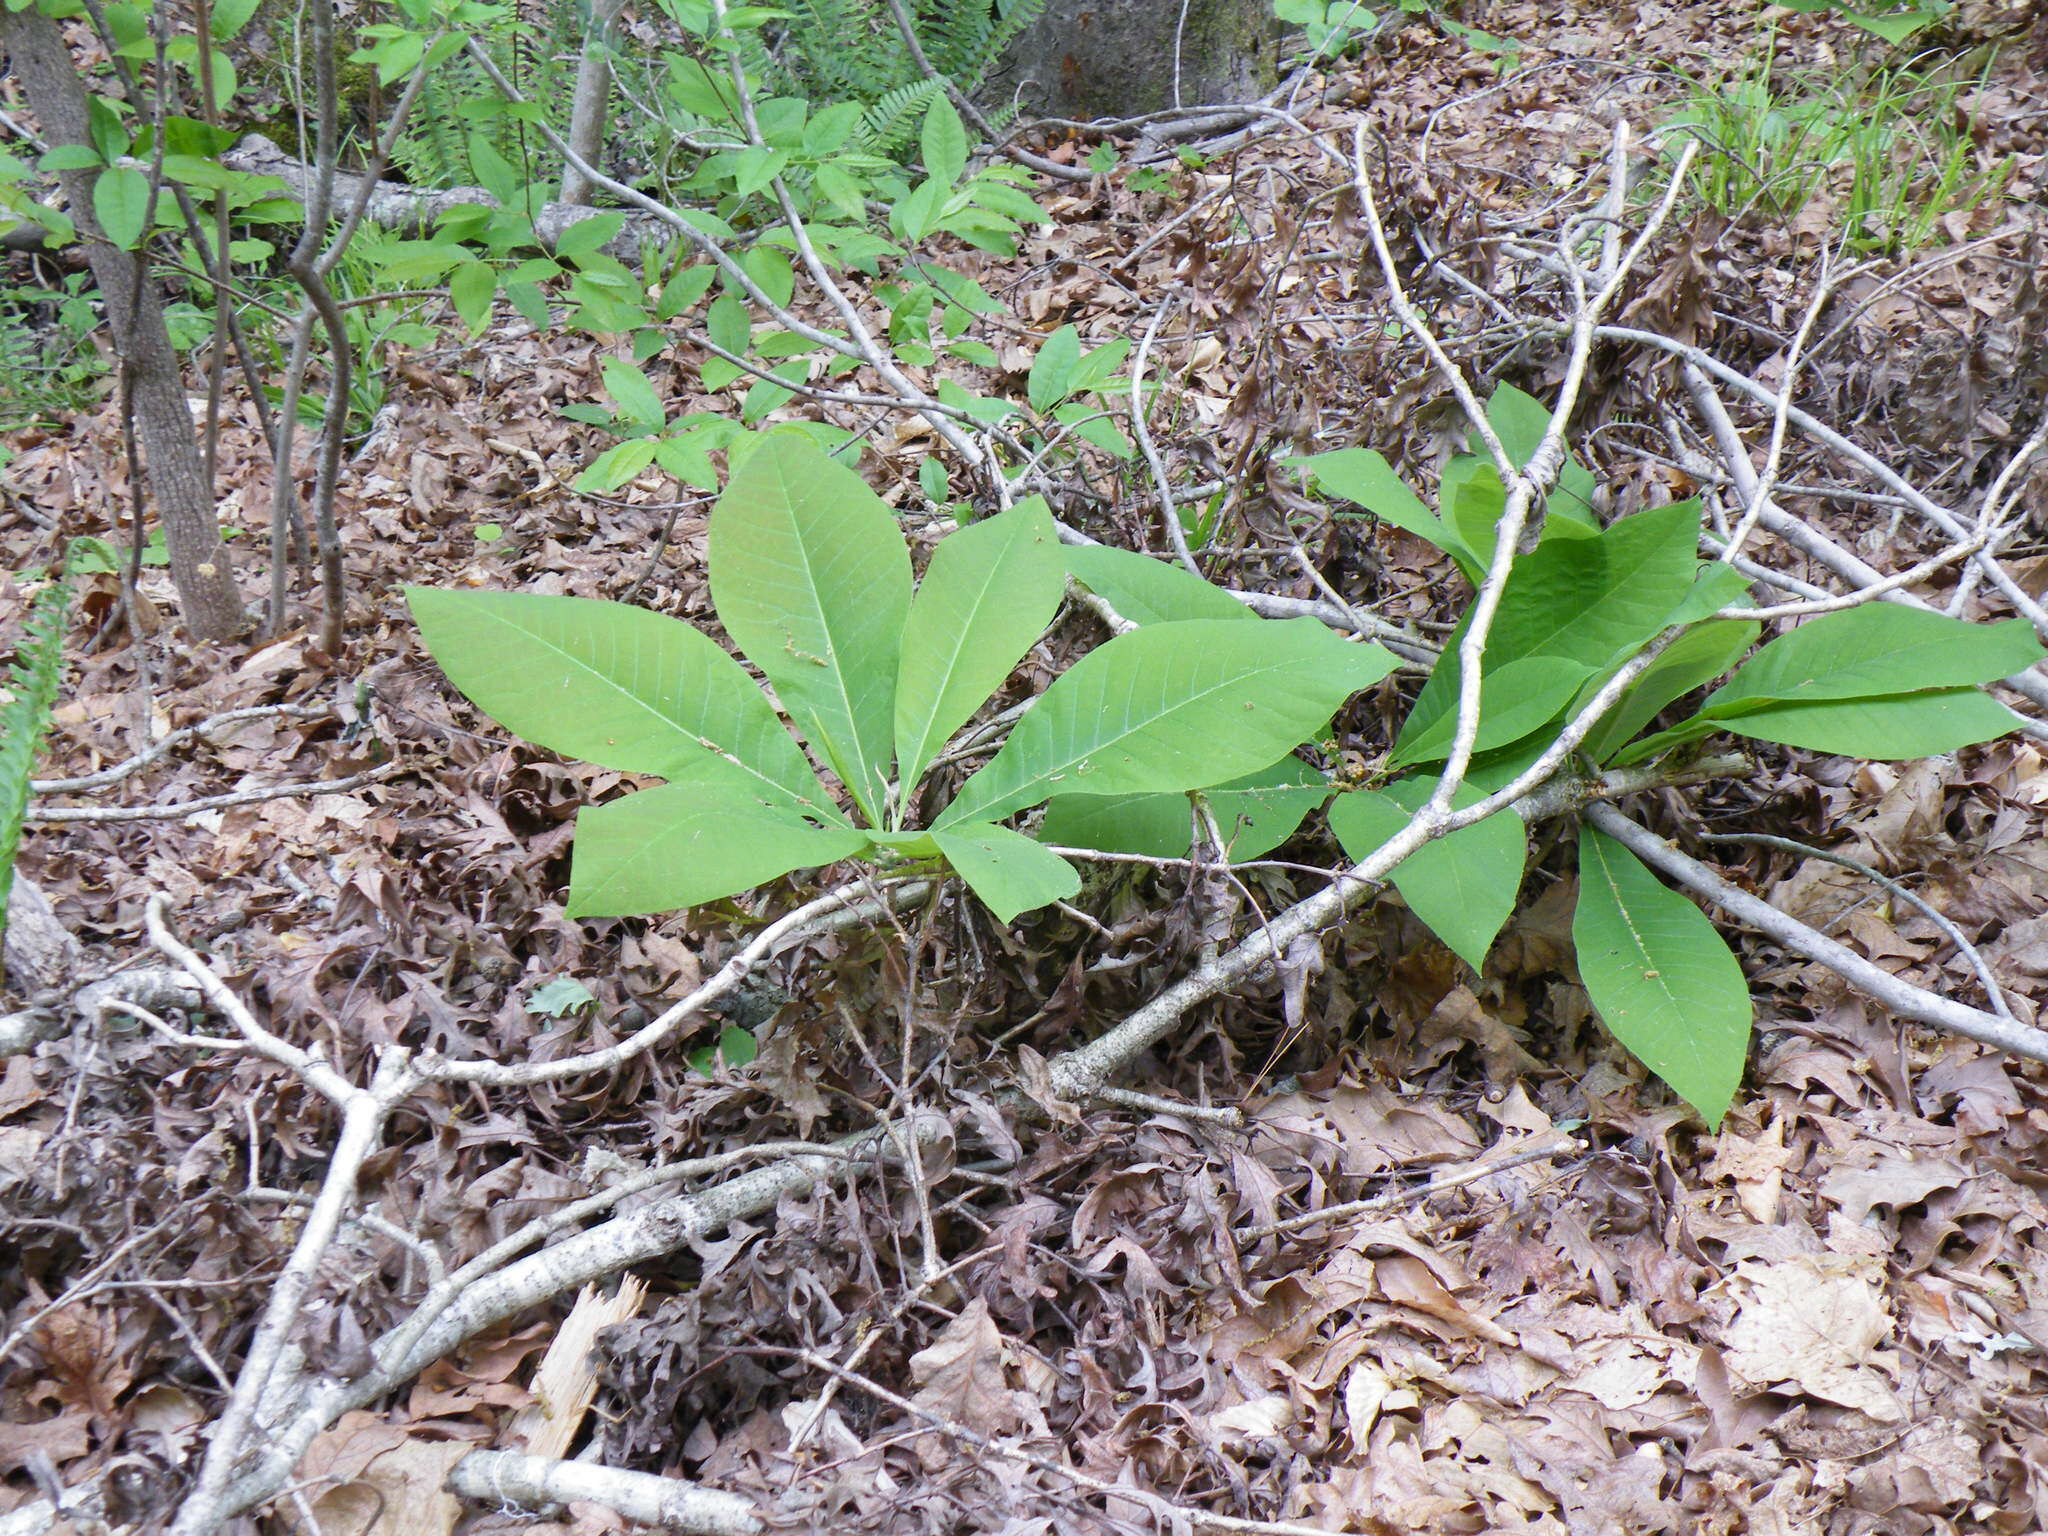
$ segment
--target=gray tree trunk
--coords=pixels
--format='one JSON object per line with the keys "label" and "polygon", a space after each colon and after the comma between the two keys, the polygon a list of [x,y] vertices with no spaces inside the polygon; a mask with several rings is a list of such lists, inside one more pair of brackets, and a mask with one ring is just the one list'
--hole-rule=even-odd
{"label": "gray tree trunk", "polygon": [[[231,639],[246,627],[247,617],[221,535],[178,359],[169,339],[159,296],[140,258],[105,241],[93,216],[94,170],[67,170],[57,174],[104,302],[115,351],[129,371],[131,396],[148,479],[165,532],[168,556],[183,619],[195,639]],[[0,5],[0,42],[49,145],[90,145],[86,97],[56,21],[33,4],[14,12]]]}
{"label": "gray tree trunk", "polygon": [[988,94],[1021,92],[1025,115],[1079,118],[1126,117],[1172,108],[1245,103],[1260,97],[1277,82],[1278,35],[1269,0],[1048,0],[1038,18],[1006,51],[1001,68],[989,80]]}
{"label": "gray tree trunk", "polygon": [[[601,163],[612,81],[610,59],[615,40],[611,30],[623,5],[623,0],[590,0],[586,33],[574,85],[568,141],[571,150],[592,166]],[[588,205],[593,187],[574,166],[564,163],[559,202],[571,205]]]}

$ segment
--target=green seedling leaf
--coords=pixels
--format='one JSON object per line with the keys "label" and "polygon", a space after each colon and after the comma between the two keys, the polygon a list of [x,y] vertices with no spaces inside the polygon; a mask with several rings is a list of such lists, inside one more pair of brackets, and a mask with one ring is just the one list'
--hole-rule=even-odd
{"label": "green seedling leaf", "polygon": [[148,216],[149,179],[137,169],[116,166],[101,173],[94,181],[92,195],[94,217],[110,243],[124,250],[133,250],[142,240]]}
{"label": "green seedling leaf", "polygon": [[699,1047],[688,1053],[687,1060],[691,1069],[706,1077],[713,1076],[721,1064],[730,1067],[744,1067],[758,1057],[759,1044],[753,1032],[732,1024],[721,1030],[716,1045]]}
{"label": "green seedling leaf", "polygon": [[[1115,796],[1064,794],[1051,797],[1038,836],[1046,843],[1161,858],[1187,857],[1193,841],[1192,807],[1187,793]],[[1329,785],[1291,755],[1265,769],[1201,792],[1222,834],[1232,863],[1259,858],[1282,844],[1329,795]]]}
{"label": "green seedling leaf", "polygon": [[565,1018],[586,1010],[595,1010],[597,999],[582,982],[572,977],[555,977],[534,990],[523,1006],[527,1014],[556,1019]]}
{"label": "green seedling leaf", "polygon": [[1690,900],[1666,888],[1627,848],[1588,825],[1580,833],[1580,888],[1572,931],[1580,975],[1604,1024],[1630,1052],[1698,1111],[1717,1130],[1741,1080],[1753,1021],[1753,1008],[1742,969],[1711,922]]}
{"label": "green seedling leaf", "polygon": [[[1551,411],[1533,396],[1509,383],[1498,385],[1486,408],[1487,421],[1516,469],[1525,468],[1532,460],[1549,428]],[[1486,459],[1489,453],[1481,436],[1475,430],[1468,435],[1468,450],[1473,456]]]}
{"label": "green seedling leaf", "polygon": [[869,845],[865,835],[844,825],[822,826],[754,793],[748,783],[714,763],[670,782],[578,813],[567,915],[573,918],[645,915],[682,909],[738,893],[799,868],[828,864],[856,854]]}
{"label": "green seedling leaf", "polygon": [[624,228],[625,216],[621,211],[583,216],[563,231],[555,243],[555,255],[563,261],[575,261],[602,251]]}
{"label": "green seedling leaf", "polygon": [[[1592,670],[1585,662],[1573,658],[1541,655],[1516,659],[1486,672],[1482,682],[1479,725],[1473,750],[1483,752],[1513,744],[1552,721],[1580,690]],[[1428,727],[1410,736],[1404,728],[1398,749],[1388,757],[1389,767],[1401,767],[1448,758],[1454,740],[1457,718],[1454,710],[1437,715]]]}
{"label": "green seedling leaf", "polygon": [[1127,794],[1185,791],[1227,782],[1275,760],[1322,727],[1347,697],[1391,672],[1395,658],[1378,646],[1346,643],[1312,619],[1274,623],[1202,620],[1152,625],[1118,636],[1089,654],[1054,682],[1023,717],[996,758],[968,780],[934,826],[999,819],[1057,793]]}
{"label": "green seedling leaf", "polygon": [[1099,407],[1091,403],[1074,402],[1055,408],[1054,419],[1071,428],[1077,438],[1117,458],[1127,460],[1135,457],[1136,449]]}
{"label": "green seedling leaf", "polygon": [[911,560],[893,515],[856,474],[828,458],[801,434],[777,432],[761,440],[733,476],[709,520],[708,557],[712,598],[727,632],[768,679],[808,740],[823,750],[870,822],[879,827],[894,759],[895,687],[911,592]]}
{"label": "green seedling leaf", "polygon": [[[1762,626],[1754,621],[1715,621],[1697,625],[1669,646],[1609,715],[1588,735],[1582,750],[1595,761],[1604,763],[1660,712],[1683,695],[1721,675],[1753,646]],[[1591,696],[1583,691],[1572,707],[1581,707]]]}
{"label": "green seedling leaf", "polygon": [[717,490],[718,476],[705,450],[694,438],[672,437],[659,441],[654,448],[654,461],[666,472],[685,484],[704,490]]}
{"label": "green seedling leaf", "polygon": [[1663,627],[1689,625],[1710,618],[1724,608],[1743,601],[1749,595],[1749,583],[1741,573],[1728,565],[1717,561],[1702,563],[1697,571],[1692,589],[1674,611],[1665,618]]}
{"label": "green seedling leaf", "polygon": [[[1551,409],[1514,385],[1499,385],[1487,407],[1488,421],[1516,469],[1526,468],[1533,459],[1549,427]],[[1601,531],[1591,503],[1598,484],[1591,472],[1567,455],[1548,499],[1545,534],[1577,537],[1596,536]],[[1475,431],[1468,439],[1471,453],[1492,467],[1484,442]]]}
{"label": "green seedling leaf", "polygon": [[1980,625],[1903,605],[1876,603],[1811,619],[1768,644],[1706,703],[1702,713],[1721,720],[1768,703],[1850,699],[1985,683],[2023,671],[2041,660],[2045,650],[2025,619]]}
{"label": "green seedling leaf", "polygon": [[1027,382],[1027,397],[1032,409],[1046,415],[1072,393],[1071,380],[1081,358],[1081,345],[1077,328],[1070,323],[1058,328],[1042,343],[1034,360]]}
{"label": "green seedling leaf", "polygon": [[210,12],[209,28],[211,36],[216,42],[227,42],[237,36],[252,17],[261,0],[218,0]]}
{"label": "green seedling leaf", "polygon": [[659,445],[650,438],[634,438],[617,444],[601,453],[575,480],[572,488],[580,492],[608,493],[628,483],[656,458]]}
{"label": "green seedling leaf", "polygon": [[1708,723],[1714,728],[1755,739],[1837,755],[1887,761],[1906,760],[1953,751],[2004,736],[2023,724],[2017,715],[1976,688],[1956,688],[1868,698],[1771,705]]}
{"label": "green seedling leaf", "polygon": [[1067,862],[1037,842],[1011,829],[984,823],[969,823],[931,833],[932,839],[957,874],[1001,922],[1008,924],[1023,912],[1073,897],[1080,889],[1079,875]]}
{"label": "green seedling leaf", "polygon": [[449,280],[450,300],[471,336],[480,335],[489,322],[497,286],[497,275],[490,265],[481,261],[466,261],[455,268]]}
{"label": "green seedling leaf", "polygon": [[1105,545],[1066,547],[1064,555],[1068,572],[1083,585],[1109,603],[1122,617],[1140,625],[1196,619],[1254,620],[1257,616],[1230,594],[1175,564]]}
{"label": "green seedling leaf", "polygon": [[658,432],[666,423],[666,411],[650,382],[641,370],[623,358],[608,356],[602,360],[601,371],[605,388],[624,419],[643,432]]}
{"label": "green seedling leaf", "polygon": [[900,668],[895,696],[894,737],[905,800],[937,752],[1002,683],[1056,615],[1064,588],[1064,570],[1056,528],[1042,498],[1034,497],[1004,512],[958,530],[939,542],[914,599],[903,631]]}
{"label": "green seedling leaf", "polygon": [[688,624],[636,607],[569,596],[411,588],[405,593],[428,649],[455,686],[500,724],[537,745],[612,768],[677,780],[713,761],[761,798],[794,814],[844,822],[758,686],[713,640]]}
{"label": "green seedling leaf", "polygon": [[1424,540],[1454,557],[1470,576],[1478,571],[1479,562],[1459,537],[1418,498],[1377,451],[1352,448],[1287,461],[1308,473],[1328,493],[1357,503],[1381,519]]}
{"label": "green seedling leaf", "polygon": [[726,351],[738,355],[746,354],[752,339],[752,320],[746,305],[727,292],[714,300],[706,313],[706,333],[712,342]]}
{"label": "green seedling leaf", "polygon": [[1482,569],[1490,567],[1495,549],[1498,525],[1506,504],[1506,493],[1495,467],[1487,460],[1462,456],[1451,460],[1445,467],[1439,489],[1439,501],[1445,521]]}
{"label": "green seedling leaf", "polygon": [[785,307],[793,297],[795,282],[793,267],[785,253],[768,246],[755,246],[743,256],[742,263],[751,278],[773,304]]}
{"label": "green seedling leaf", "polygon": [[[1488,950],[1515,906],[1526,862],[1526,831],[1518,815],[1507,809],[1424,845],[1394,868],[1389,877],[1418,918],[1476,972],[1483,971]],[[1417,777],[1377,791],[1360,790],[1335,797],[1328,810],[1329,824],[1351,862],[1360,862],[1406,828],[1437,787],[1437,779]],[[1454,796],[1453,805],[1462,809],[1485,797],[1482,791],[1467,784]]]}

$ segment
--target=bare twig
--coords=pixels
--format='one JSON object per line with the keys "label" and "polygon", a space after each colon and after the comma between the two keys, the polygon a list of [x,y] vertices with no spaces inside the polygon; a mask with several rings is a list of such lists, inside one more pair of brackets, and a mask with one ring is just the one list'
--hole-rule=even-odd
{"label": "bare twig", "polygon": [[1444,1193],[1531,1163],[1575,1155],[1586,1150],[1585,1144],[1567,1136],[1538,1146],[1522,1148],[1510,1155],[1437,1178],[1421,1185],[1393,1190],[1377,1196],[1313,1210],[1257,1226],[1239,1229],[1236,1235],[1242,1241],[1251,1241],[1332,1221],[1339,1221],[1409,1205],[1424,1203]]}
{"label": "bare twig", "polygon": [[659,1044],[685,1022],[737,987],[753,967],[787,942],[864,921],[890,906],[908,906],[923,898],[930,886],[922,880],[885,883],[879,897],[871,897],[861,882],[849,882],[775,920],[730,959],[711,978],[632,1035],[607,1048],[549,1062],[510,1065],[491,1061],[453,1061],[431,1056],[422,1058],[420,1072],[430,1080],[479,1083],[499,1087],[531,1086],[614,1069]]}
{"label": "bare twig", "polygon": [[28,824],[108,823],[179,819],[195,814],[285,798],[300,798],[327,793],[345,793],[389,779],[408,770],[408,764],[391,762],[344,778],[255,787],[192,800],[151,806],[46,808],[28,810],[24,819]]}
{"label": "bare twig", "polygon": [[2010,1022],[2014,1018],[1995,976],[1979,951],[1948,917],[1901,882],[1892,879],[1866,863],[1842,853],[1776,835],[1756,833],[1700,834],[1701,842],[1723,844],[1752,844],[1786,851],[1837,865],[1863,876],[1922,913],[1955,945],[1958,951],[1971,964],[1994,1012]]}

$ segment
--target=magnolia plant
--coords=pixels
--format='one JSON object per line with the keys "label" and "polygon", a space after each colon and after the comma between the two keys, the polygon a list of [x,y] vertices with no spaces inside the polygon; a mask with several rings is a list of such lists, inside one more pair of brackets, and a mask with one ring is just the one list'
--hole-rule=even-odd
{"label": "magnolia plant", "polygon": [[[774,689],[775,701],[713,638],[689,624],[632,606],[570,597],[412,588],[408,596],[429,648],[454,684],[504,726],[541,746],[665,783],[581,812],[574,841],[569,910],[576,917],[659,913],[729,896],[795,870],[851,858],[936,861],[951,869],[1001,920],[1076,894],[1080,880],[1070,863],[1004,821],[1056,797],[1104,798],[1142,817],[1146,800],[1252,779],[1305,779],[1291,749],[1321,732],[1348,696],[1387,675],[1395,660],[1379,646],[1346,641],[1316,622],[1185,617],[1142,626],[1091,650],[1030,704],[999,749],[926,819],[921,787],[949,743],[1002,685],[1057,613],[1067,576],[1052,517],[1037,497],[941,539],[919,583],[894,515],[859,479],[795,431],[752,440],[709,522],[711,596],[725,632]],[[1250,797],[1285,784],[1249,783],[1233,792]]]}
{"label": "magnolia plant", "polygon": [[[412,589],[409,596],[429,648],[456,686],[505,726],[542,746],[664,783],[582,811],[575,836],[568,912],[587,917],[660,913],[730,896],[801,868],[854,858],[951,870],[1002,921],[1077,893],[1080,879],[1058,847],[1170,857],[1187,855],[1195,829],[1233,861],[1257,857],[1285,840],[1319,807],[1348,858],[1363,862],[1403,829],[1435,791],[1457,727],[1461,648],[1446,645],[1372,784],[1339,789],[1297,756],[1352,694],[1391,672],[1393,656],[1306,619],[1270,622],[1182,568],[1101,546],[1062,549],[1049,511],[1035,498],[940,539],[920,582],[893,513],[799,427],[731,439],[732,476],[709,521],[708,580],[722,628],[774,692],[701,629],[636,607],[560,596]],[[1760,621],[1729,613],[1747,585],[1727,563],[1701,559],[1702,508],[1692,500],[1601,523],[1589,470],[1569,463],[1551,494],[1539,541],[1509,572],[1483,651],[1475,756],[1454,804],[1464,807],[1520,775],[1630,658],[1655,641],[1665,647],[1579,745],[1586,769],[1685,754],[1718,733],[1870,759],[1923,756],[1994,738],[2017,723],[1981,686],[2039,662],[2043,648],[2026,623],[1976,624],[1885,602],[1811,618],[1758,648]],[[1739,963],[1707,917],[1618,842],[1591,826],[1581,829],[1574,936],[1577,972],[1603,1022],[1646,1065],[1716,1124],[1739,1084],[1754,1013]],[[1515,906],[1528,858],[1524,825],[1511,807],[1422,846],[1389,875],[1413,912],[1476,972]],[[1318,485],[1439,546],[1476,583],[1487,574],[1506,491],[1489,458],[1454,458],[1431,511],[1374,452],[1354,448],[1298,461]],[[946,795],[954,767],[993,747],[996,722],[967,729],[1055,617],[1070,578],[1103,597],[1136,626],[1086,654],[1023,709],[992,756]],[[1495,436],[1519,464],[1536,452],[1548,415],[1531,397],[1503,388],[1488,408]],[[1671,707],[1725,676],[1688,714]]]}

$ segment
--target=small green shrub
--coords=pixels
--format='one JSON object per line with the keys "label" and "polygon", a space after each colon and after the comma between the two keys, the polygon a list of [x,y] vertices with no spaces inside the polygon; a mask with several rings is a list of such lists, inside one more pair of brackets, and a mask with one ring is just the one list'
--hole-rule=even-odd
{"label": "small green shrub", "polygon": [[[412,589],[408,596],[429,648],[454,684],[501,723],[538,744],[666,783],[581,813],[568,907],[578,917],[646,914],[716,900],[805,867],[851,858],[951,870],[1002,920],[1076,893],[1078,876],[1047,844],[1168,858],[1188,851],[1193,796],[1239,862],[1274,849],[1320,806],[1349,860],[1369,859],[1435,794],[1451,744],[1461,668],[1456,635],[1410,708],[1376,784],[1338,790],[1293,755],[1353,692],[1386,676],[1393,659],[1305,620],[1270,623],[1181,568],[1113,548],[1060,549],[1048,512],[1035,499],[947,536],[914,590],[907,550],[887,508],[801,430],[730,442],[737,466],[709,524],[710,591],[725,630],[772,684],[806,752],[740,665],[702,631],[640,609],[570,598]],[[1760,624],[1717,615],[1747,590],[1738,572],[1698,557],[1702,512],[1696,501],[1647,510],[1603,527],[1591,511],[1592,472],[1569,462],[1552,492],[1538,544],[1509,573],[1484,654],[1476,755],[1453,806],[1468,807],[1521,775],[1629,660],[1655,641],[1665,645],[1580,744],[1588,766],[1636,763],[1724,734],[1858,758],[1897,759],[1942,753],[2007,734],[2017,719],[1981,688],[2041,661],[2044,648],[2023,620],[1982,626],[1881,602],[1816,617],[1755,649]],[[1739,965],[1705,916],[1614,840],[1589,826],[1581,833],[1576,963],[1596,1011],[1619,1041],[1716,1125],[1738,1086],[1754,1013]],[[1513,811],[1499,811],[1422,847],[1389,873],[1409,907],[1476,970],[1515,906],[1524,874],[1527,835]],[[1493,463],[1471,455],[1451,461],[1433,511],[1374,452],[1352,449],[1295,460],[1317,485],[1438,546],[1475,582],[1487,572],[1506,495]],[[1088,654],[1030,704],[997,752],[927,819],[930,770],[1051,619],[1070,576],[1138,625]],[[1517,465],[1535,455],[1549,418],[1538,401],[1505,387],[1490,402],[1489,423]],[[1654,730],[1674,703],[1726,677],[1692,709]],[[1035,834],[1002,823],[1044,804]]]}

